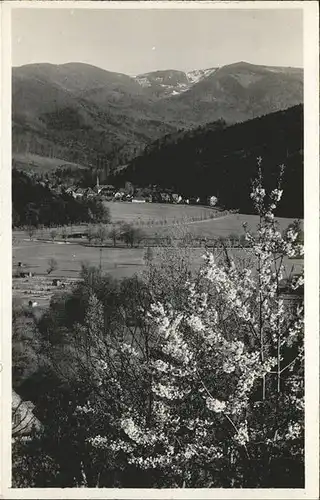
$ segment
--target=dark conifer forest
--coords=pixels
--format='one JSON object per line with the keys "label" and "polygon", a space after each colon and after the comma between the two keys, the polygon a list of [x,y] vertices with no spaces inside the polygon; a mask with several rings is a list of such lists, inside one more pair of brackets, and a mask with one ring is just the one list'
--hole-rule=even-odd
{"label": "dark conifer forest", "polygon": [[62,190],[58,193],[53,190],[43,182],[39,183],[35,178],[13,168],[12,173],[12,223],[14,227],[29,225],[36,227],[40,226],[61,225],[84,222],[91,222],[91,220],[108,222],[109,218],[108,211],[101,202],[95,199],[85,199],[83,200],[75,199],[69,194]]}
{"label": "dark conifer forest", "polygon": [[283,199],[276,215],[290,217],[302,217],[303,213],[303,105],[298,105],[287,110],[274,113],[245,122],[230,126],[221,120],[215,123],[189,131],[165,136],[146,148],[143,154],[134,159],[114,180],[120,184],[125,179],[142,186],[156,184],[164,188],[171,188],[187,196],[200,196],[217,195],[220,204],[228,209],[238,209],[244,213],[251,213],[250,195],[251,181],[255,175],[257,157],[262,157],[265,183],[267,188],[273,186],[281,164],[285,165],[283,184],[285,188]]}

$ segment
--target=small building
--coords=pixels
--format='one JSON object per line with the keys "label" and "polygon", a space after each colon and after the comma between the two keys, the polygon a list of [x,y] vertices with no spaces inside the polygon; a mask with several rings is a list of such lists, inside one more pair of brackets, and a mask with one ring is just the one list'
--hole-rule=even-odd
{"label": "small building", "polygon": [[70,187],[69,187],[64,191],[68,194],[73,194],[74,190],[74,188]]}
{"label": "small building", "polygon": [[146,202],[146,198],[142,196],[135,196],[137,197],[133,197],[131,201],[134,203],[144,203]]}
{"label": "small building", "polygon": [[122,200],[126,197],[126,193],[122,191],[118,191],[114,194],[114,198],[116,201],[120,201]]}
{"label": "small building", "polygon": [[169,194],[165,192],[161,192],[160,194],[160,198],[162,203],[170,203],[171,199]]}
{"label": "small building", "polygon": [[218,200],[218,198],[217,197],[212,195],[213,196],[208,197],[208,204],[211,206],[215,206],[217,204]]}
{"label": "small building", "polygon": [[190,203],[190,204],[195,205],[200,203],[200,197],[193,197],[189,199]]}
{"label": "small building", "polygon": [[96,195],[95,191],[91,188],[90,187],[86,189],[85,192],[85,196],[89,198],[92,197],[94,197]]}
{"label": "small building", "polygon": [[74,198],[76,199],[77,198],[82,198],[85,194],[85,189],[81,188],[76,188],[73,192],[73,194],[72,192]]}
{"label": "small building", "polygon": [[179,203],[182,198],[179,194],[175,193],[172,193],[171,197],[174,204],[175,203]]}
{"label": "small building", "polygon": [[40,421],[36,417],[33,412],[35,405],[30,401],[23,401],[21,397],[14,391],[12,391],[12,434],[13,438],[27,436],[31,433],[33,429],[40,430],[42,426]]}
{"label": "small building", "polygon": [[96,188],[99,195],[105,196],[108,197],[112,197],[114,196],[116,192],[116,188],[112,185],[101,185]]}

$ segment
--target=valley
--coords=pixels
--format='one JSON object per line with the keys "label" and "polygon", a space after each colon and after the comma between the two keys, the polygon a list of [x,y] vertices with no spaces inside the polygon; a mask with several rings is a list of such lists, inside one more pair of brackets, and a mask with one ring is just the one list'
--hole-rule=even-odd
{"label": "valley", "polygon": [[[98,491],[136,491],[143,498],[154,488],[175,498],[188,489],[210,491],[248,491],[253,499],[281,488],[281,496],[303,491],[317,499],[306,463],[305,434],[305,364],[315,372],[314,351],[310,362],[305,335],[304,296],[310,297],[304,281],[304,238],[311,222],[305,223],[305,195],[314,201],[311,178],[304,184],[304,169],[315,175],[315,163],[305,152],[305,138],[316,121],[310,111],[311,91],[304,108],[304,73],[310,76],[314,52],[304,58],[306,19],[311,43],[317,39],[310,26],[318,17],[308,1],[284,8],[192,2],[166,5],[159,2],[104,2],[53,6],[23,2],[23,7],[4,5],[5,19],[11,19],[11,133],[12,142],[11,169],[11,215],[5,221],[12,239],[8,266],[4,263],[4,350],[11,349],[10,385],[12,431],[7,443],[11,445],[11,473],[4,478],[6,495],[32,488],[40,499],[41,492],[81,490],[81,497],[101,496]],[[8,52],[3,62],[10,64]]]}
{"label": "valley", "polygon": [[[281,163],[286,165],[284,181],[287,188],[278,215],[282,232],[296,217],[302,219],[303,166],[302,161],[302,71],[297,68],[265,67],[242,62],[232,65],[188,72],[172,70],[140,74],[134,77],[106,71],[86,64],[74,63],[61,65],[39,64],[13,68],[13,139],[14,205],[18,211],[16,218],[24,221],[24,209],[35,222],[44,210],[45,221],[50,219],[50,203],[55,213],[60,213],[66,203],[71,203],[68,217],[75,217],[75,210],[84,210],[78,221],[64,224],[62,216],[56,229],[36,228],[28,239],[28,228],[13,230],[13,263],[21,262],[34,276],[14,279],[14,295],[25,302],[30,297],[46,305],[57,289],[52,283],[53,279],[62,279],[69,288],[77,280],[84,262],[101,267],[103,271],[118,279],[141,273],[145,268],[145,249],[169,244],[168,237],[176,246],[187,238],[193,250],[193,268],[199,266],[205,246],[214,247],[221,238],[230,246],[230,239],[241,237],[244,221],[256,227],[257,217],[252,212],[249,194],[258,156],[262,156],[265,181],[271,189]],[[105,235],[103,243],[88,241],[86,234],[98,225],[98,219],[90,214],[91,205],[102,218],[106,209]],[[127,223],[140,233],[140,239],[128,247],[120,237],[121,230]],[[57,268],[49,275],[46,270],[51,255],[57,260]],[[216,208],[206,205],[213,194],[219,200]],[[117,190],[128,201],[114,202]],[[79,225],[83,216],[92,221]],[[28,177],[19,179],[19,170]],[[100,180],[102,191],[95,185]]]}

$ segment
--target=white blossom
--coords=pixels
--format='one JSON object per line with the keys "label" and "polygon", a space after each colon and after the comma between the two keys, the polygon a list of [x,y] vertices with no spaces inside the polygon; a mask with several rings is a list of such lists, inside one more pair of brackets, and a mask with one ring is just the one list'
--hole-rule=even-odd
{"label": "white blossom", "polygon": [[224,401],[220,401],[216,399],[211,398],[207,398],[206,401],[206,405],[208,409],[214,411],[215,413],[219,413],[224,411],[226,407],[226,403]]}

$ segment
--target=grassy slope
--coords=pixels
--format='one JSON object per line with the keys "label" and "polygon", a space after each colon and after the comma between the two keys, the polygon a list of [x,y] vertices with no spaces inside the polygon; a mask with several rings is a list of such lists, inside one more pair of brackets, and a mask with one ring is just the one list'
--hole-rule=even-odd
{"label": "grassy slope", "polygon": [[38,155],[30,153],[13,153],[12,157],[14,165],[17,169],[22,170],[28,171],[31,169],[41,172],[47,172],[53,170],[57,168],[67,168],[82,169],[87,168],[80,164],[66,161],[62,159],[56,158],[51,158]]}
{"label": "grassy slope", "polygon": [[[259,217],[255,215],[233,214],[228,215],[223,215],[214,219],[192,222],[186,224],[186,228],[193,236],[198,237],[214,238],[222,236],[223,237],[227,237],[231,234],[239,235],[244,234],[243,225],[244,222],[248,222],[249,228],[254,232],[259,221]],[[290,218],[277,218],[279,223],[280,231],[288,227],[288,226],[294,219]],[[172,232],[172,227],[161,226],[157,231],[159,235],[165,235]],[[148,227],[147,231],[152,231]]]}
{"label": "grassy slope", "polygon": [[176,205],[170,204],[145,203],[105,202],[105,205],[110,208],[111,220],[115,222],[122,221],[137,223],[141,222],[165,220],[169,223],[175,220],[190,219],[194,217],[201,217],[201,215],[205,216],[209,219],[209,214],[213,213],[213,209],[201,206]]}

